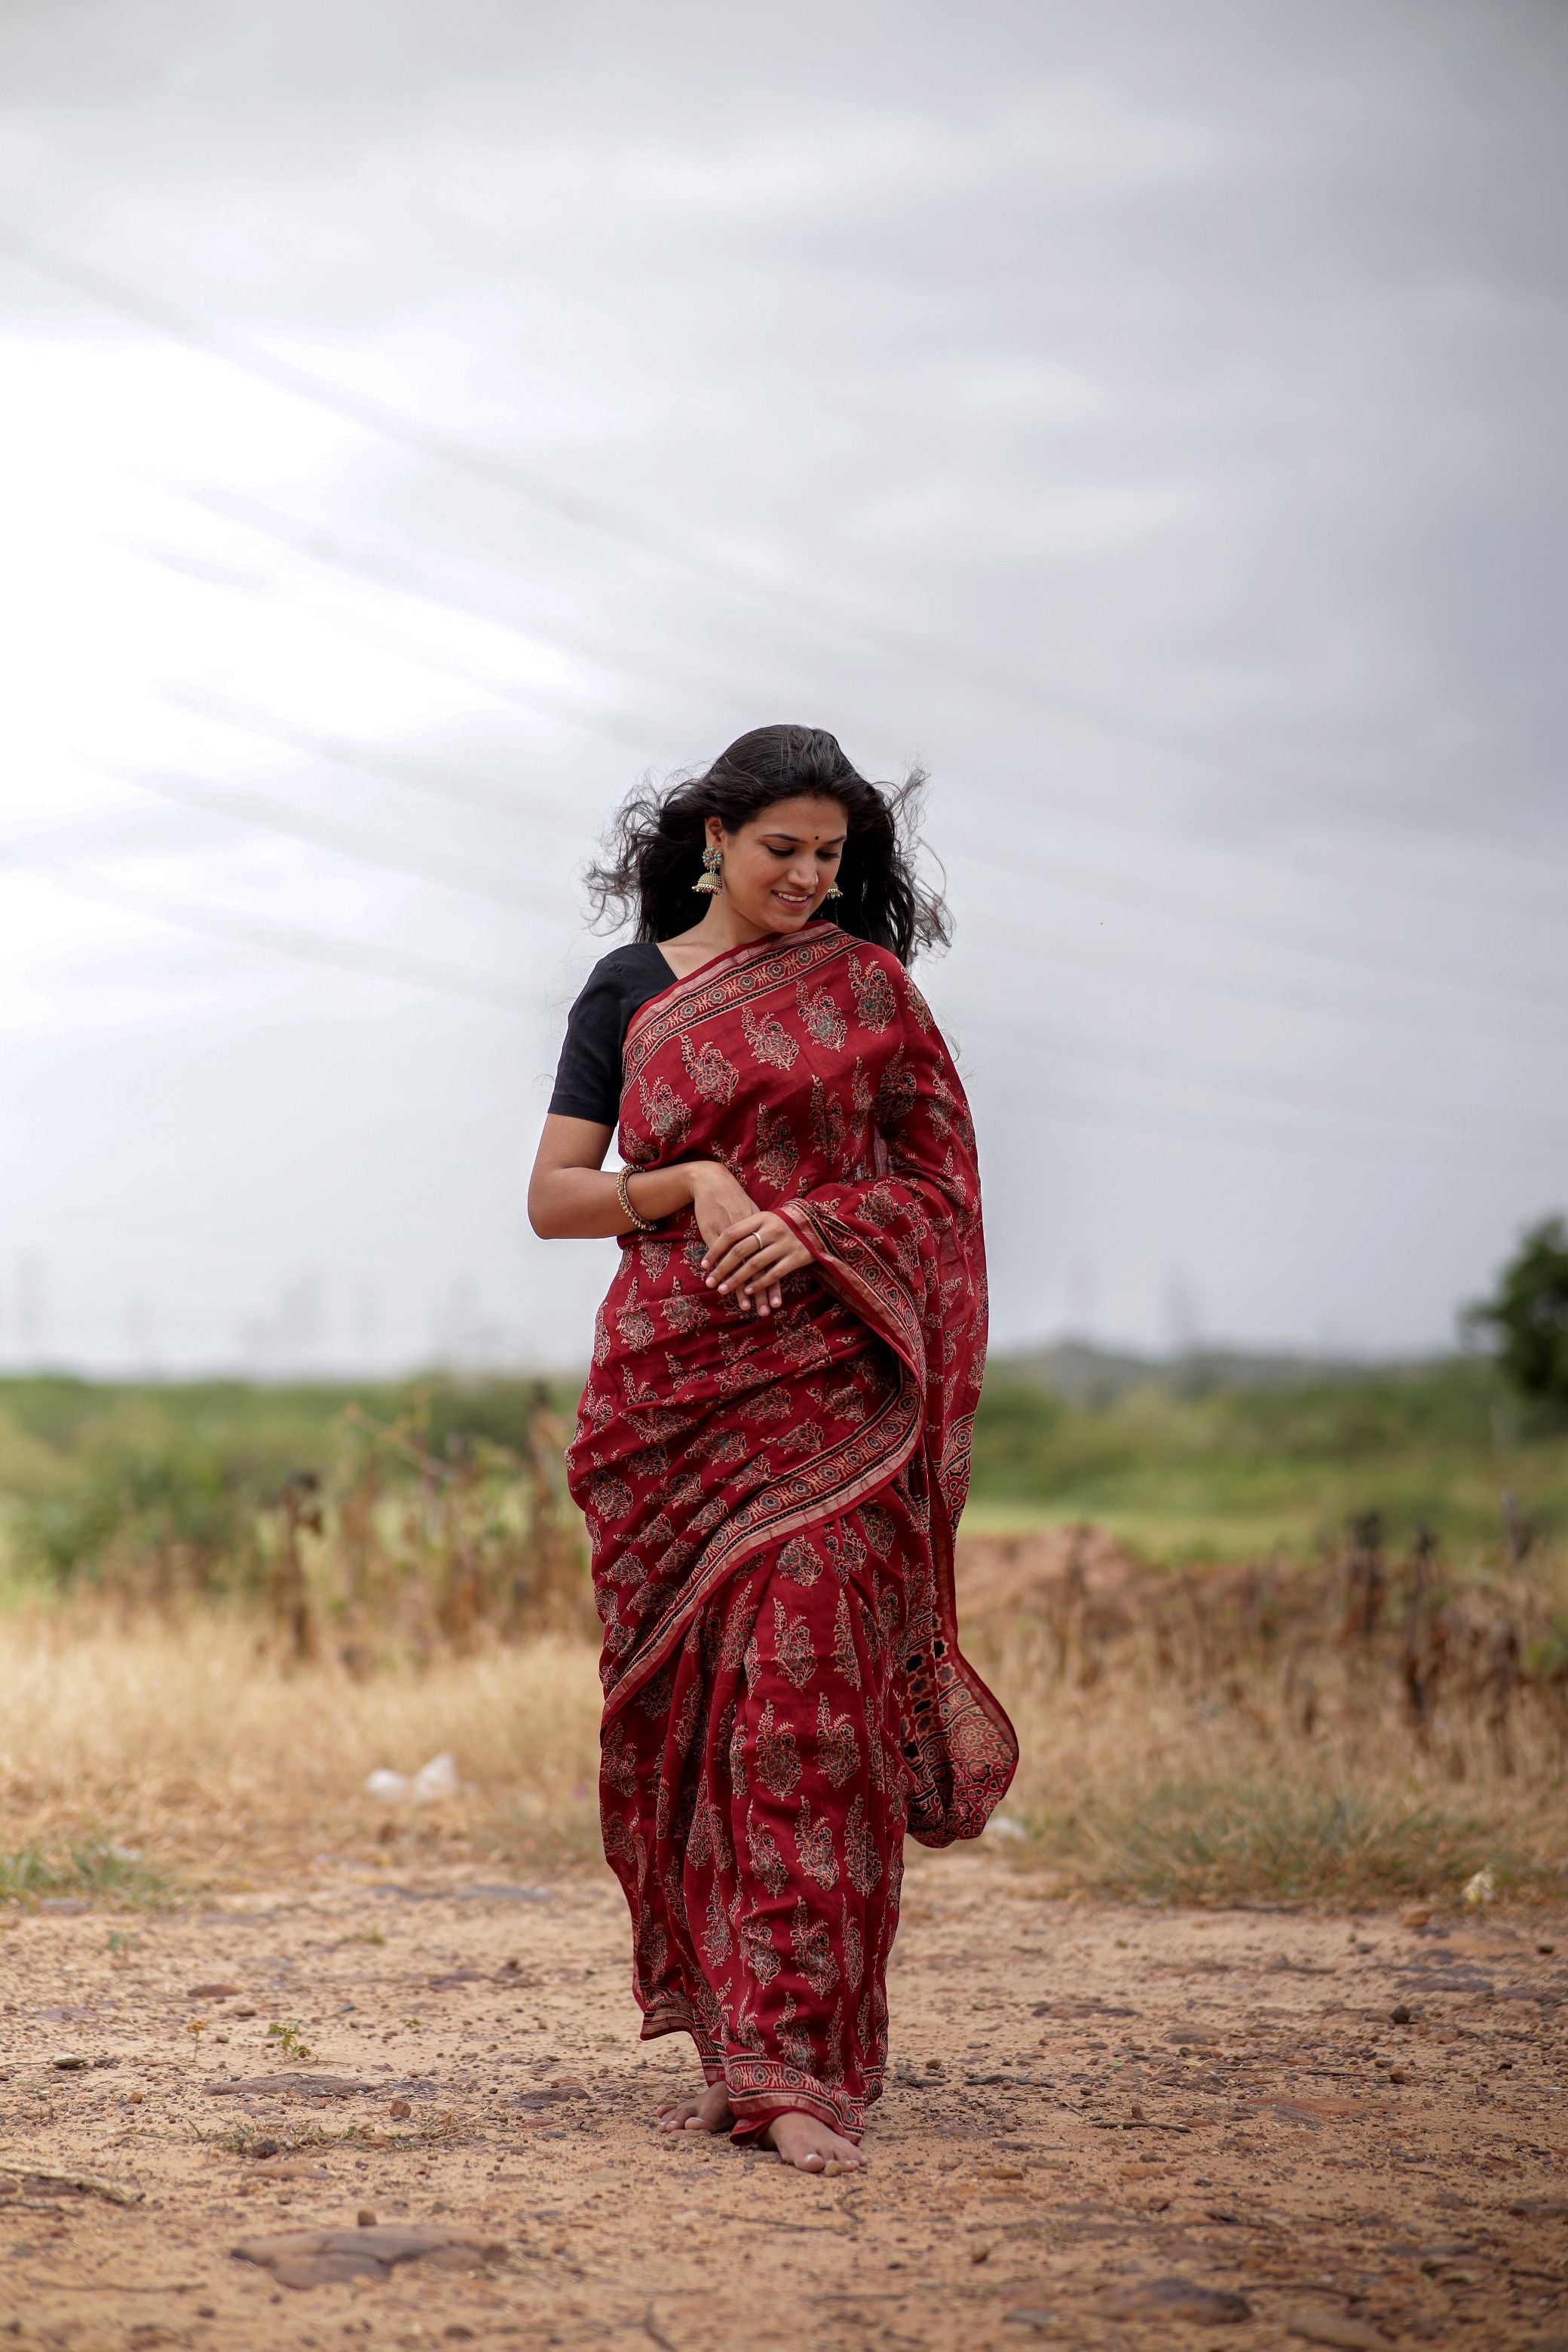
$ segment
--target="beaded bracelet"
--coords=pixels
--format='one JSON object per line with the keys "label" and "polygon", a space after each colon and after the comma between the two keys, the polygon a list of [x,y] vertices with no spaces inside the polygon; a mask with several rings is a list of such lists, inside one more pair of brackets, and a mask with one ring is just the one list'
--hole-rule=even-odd
{"label": "beaded bracelet", "polygon": [[643,1232],[654,1232],[658,1222],[649,1220],[641,1215],[631,1202],[628,1193],[629,1169],[622,1168],[616,1181],[616,1193],[621,1207],[637,1230]]}

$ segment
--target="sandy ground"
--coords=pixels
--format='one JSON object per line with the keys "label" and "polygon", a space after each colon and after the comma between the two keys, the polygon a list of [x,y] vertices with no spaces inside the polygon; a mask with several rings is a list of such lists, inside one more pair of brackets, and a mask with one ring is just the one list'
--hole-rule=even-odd
{"label": "sandy ground", "polygon": [[[539,2346],[860,2347],[1342,2344],[1568,2345],[1568,2184],[1561,2056],[1568,1921],[1333,1919],[1258,1911],[1208,1915],[1063,1903],[999,1859],[913,1855],[893,1975],[893,2081],[868,2134],[866,2175],[813,2181],[724,2143],[650,2129],[657,2099],[696,2080],[684,2042],[637,2042],[619,1893],[597,1872],[525,1887],[485,1878],[328,1870],[307,1885],[150,1920],[55,1906],[0,1932],[0,2337],[63,2347],[422,2346],[449,2341]],[[341,2231],[367,2254],[397,2247],[383,2231],[427,2223],[468,2226],[481,2247],[400,2262],[382,2276],[295,2289],[234,2250],[288,2230]],[[363,2087],[233,2089],[230,2083],[291,2073]],[[129,2203],[42,2177],[81,2169],[121,2187]],[[293,2024],[310,2054],[293,2054],[271,2029]]]}

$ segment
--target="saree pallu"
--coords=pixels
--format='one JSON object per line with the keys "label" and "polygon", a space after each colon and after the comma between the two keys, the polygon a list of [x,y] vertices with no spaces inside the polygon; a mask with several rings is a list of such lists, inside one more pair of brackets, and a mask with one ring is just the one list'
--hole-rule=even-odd
{"label": "saree pallu", "polygon": [[724,2081],[742,2137],[793,2107],[855,2137],[880,2088],[888,2039],[884,1974],[896,1922],[904,1832],[934,1847],[978,1833],[1010,1782],[1017,1750],[1005,1714],[958,1651],[952,1538],[968,1485],[970,1433],[984,1361],[985,1277],[973,1132],[960,1081],[926,1005],[897,959],[825,923],[721,957],[642,1006],[626,1033],[619,1145],[632,1169],[713,1157],[797,1230],[814,1265],[784,1279],[783,1308],[764,1319],[706,1287],[692,1213],[627,1237],[603,1309],[567,1466],[590,1533],[596,1605],[605,1629],[601,1810],[605,1850],[634,1917],[634,1984],[647,2037],[690,2032],[710,2082]]}

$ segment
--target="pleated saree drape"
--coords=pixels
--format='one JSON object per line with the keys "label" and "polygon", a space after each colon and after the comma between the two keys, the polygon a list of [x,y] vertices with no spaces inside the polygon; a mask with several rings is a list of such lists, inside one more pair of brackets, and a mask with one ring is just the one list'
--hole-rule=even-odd
{"label": "pleated saree drape", "polygon": [[634,1169],[696,1157],[721,1159],[755,1201],[795,1223],[815,1265],[786,1279],[784,1310],[763,1320],[704,1286],[701,1238],[689,1211],[651,1234],[627,1236],[603,1309],[568,1468],[592,1540],[605,1692],[601,1790],[605,1850],[629,1899],[643,2035],[690,2032],[710,2083],[723,2079],[743,2137],[795,2107],[855,2137],[880,2087],[887,2047],[886,1962],[896,1924],[903,1834],[934,1846],[977,1833],[1009,1783],[1017,1751],[1005,1714],[957,1650],[952,1535],[967,1488],[970,1433],[984,1363],[986,1284],[973,1133],[958,1075],[921,995],[894,956],[817,923],[722,957],[643,1005],[626,1034],[619,1142]]}

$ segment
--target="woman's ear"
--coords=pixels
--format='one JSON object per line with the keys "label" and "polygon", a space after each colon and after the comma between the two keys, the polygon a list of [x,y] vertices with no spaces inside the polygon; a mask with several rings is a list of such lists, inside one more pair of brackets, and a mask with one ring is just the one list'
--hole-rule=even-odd
{"label": "woman's ear", "polygon": [[705,820],[705,837],[707,845],[721,851],[724,844],[724,828],[721,821],[716,814],[709,814]]}

